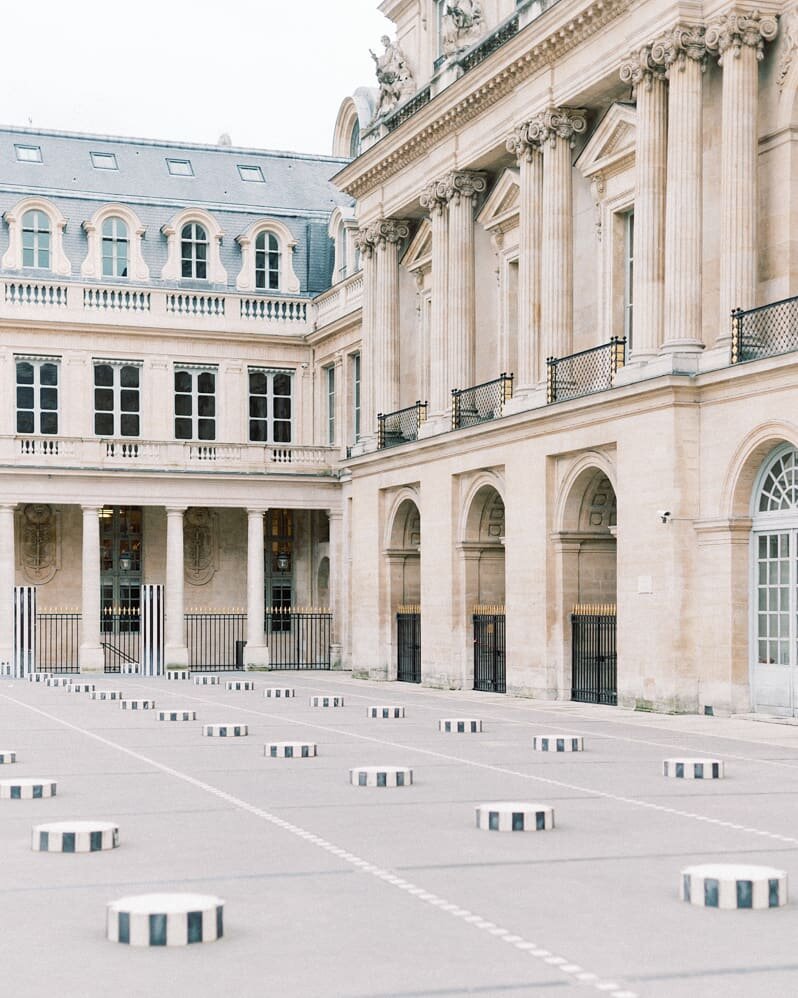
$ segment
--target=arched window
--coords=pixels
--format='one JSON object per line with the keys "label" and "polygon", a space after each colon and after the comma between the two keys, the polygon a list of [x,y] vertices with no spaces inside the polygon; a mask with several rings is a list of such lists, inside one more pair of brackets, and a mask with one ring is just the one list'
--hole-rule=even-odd
{"label": "arched window", "polygon": [[24,213],[22,220],[23,267],[50,269],[51,263],[51,226],[49,217],[43,210],[33,209]]}
{"label": "arched window", "polygon": [[129,246],[128,227],[122,219],[116,216],[110,216],[102,222],[102,273],[104,277],[125,278],[129,277]]}
{"label": "arched window", "polygon": [[189,222],[181,229],[181,274],[182,278],[207,279],[208,247],[208,240],[205,228],[197,222]]}
{"label": "arched window", "polygon": [[336,259],[336,281],[344,279],[347,275],[347,232],[345,224],[341,220],[337,230],[335,243]]}
{"label": "arched window", "polygon": [[255,270],[256,288],[260,290],[280,290],[280,249],[277,237],[274,233],[265,231],[258,234],[256,238]]}
{"label": "arched window", "polygon": [[349,152],[351,158],[355,158],[360,155],[361,149],[361,141],[360,124],[358,119],[355,119],[350,136],[350,147]]}

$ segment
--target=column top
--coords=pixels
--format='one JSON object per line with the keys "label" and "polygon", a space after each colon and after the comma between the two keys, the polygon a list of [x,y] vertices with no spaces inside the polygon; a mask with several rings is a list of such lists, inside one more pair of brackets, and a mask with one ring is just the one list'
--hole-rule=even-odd
{"label": "column top", "polygon": [[186,511],[188,507],[186,506],[170,505],[165,507],[167,515],[183,515]]}
{"label": "column top", "polygon": [[265,515],[266,512],[268,512],[268,507],[246,507],[246,511],[248,516],[252,518]]}
{"label": "column top", "polygon": [[774,40],[778,32],[778,22],[774,16],[753,11],[746,13],[731,12],[722,15],[707,26],[706,33],[706,45],[709,50],[718,53],[721,66],[728,51],[733,57],[738,58],[744,46],[755,48],[757,60],[761,61],[764,56],[764,42]]}

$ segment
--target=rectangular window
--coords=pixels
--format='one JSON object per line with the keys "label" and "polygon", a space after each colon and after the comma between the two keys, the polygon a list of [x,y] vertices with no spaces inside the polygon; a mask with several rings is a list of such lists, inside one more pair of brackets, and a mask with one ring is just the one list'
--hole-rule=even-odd
{"label": "rectangular window", "polygon": [[281,444],[289,444],[292,440],[292,396],[293,376],[292,371],[259,369],[249,368],[249,441],[254,442]]}
{"label": "rectangular window", "polygon": [[327,436],[329,445],[334,445],[336,432],[335,419],[336,394],[335,385],[335,369],[332,365],[331,367],[326,368],[327,421]]}
{"label": "rectangular window", "polygon": [[192,165],[190,160],[166,158],[166,162],[170,174],[174,176],[189,177],[194,177]]}
{"label": "rectangular window", "polygon": [[179,440],[192,440],[211,441],[216,439],[216,369],[207,369],[184,366],[175,368],[174,381],[175,438]]}
{"label": "rectangular window", "polygon": [[50,358],[33,359],[16,359],[16,432],[22,434],[33,434],[54,435],[58,433],[59,413],[58,387],[59,383],[59,360]]}
{"label": "rectangular window", "polygon": [[90,154],[92,165],[95,169],[117,170],[118,167],[115,153],[105,152],[97,152],[91,151]]}
{"label": "rectangular window", "polygon": [[37,145],[30,145],[14,144],[15,152],[17,160],[21,162],[38,163],[42,163],[42,156],[41,147]]}
{"label": "rectangular window", "polygon": [[264,183],[264,177],[260,166],[244,165],[238,165],[238,171],[242,181]]}
{"label": "rectangular window", "polygon": [[357,353],[352,356],[352,376],[353,394],[352,398],[353,412],[353,434],[355,443],[360,439],[361,431],[361,354]]}
{"label": "rectangular window", "polygon": [[634,267],[634,211],[628,211],[624,217],[624,334],[626,340],[627,354],[632,345],[633,325],[633,289]]}
{"label": "rectangular window", "polygon": [[94,433],[99,436],[139,437],[140,433],[140,365],[110,361],[94,361]]}

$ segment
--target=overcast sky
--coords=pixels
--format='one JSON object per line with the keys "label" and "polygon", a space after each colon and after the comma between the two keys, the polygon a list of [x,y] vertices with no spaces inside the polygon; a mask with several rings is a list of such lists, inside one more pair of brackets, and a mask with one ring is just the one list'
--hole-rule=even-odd
{"label": "overcast sky", "polygon": [[341,100],[360,85],[374,85],[374,67],[367,49],[381,50],[379,39],[391,26],[377,10],[378,0],[135,0],[130,4],[109,0],[30,0],[3,4],[3,86],[0,96],[0,124],[212,143],[228,131],[235,145],[329,154],[335,119]]}

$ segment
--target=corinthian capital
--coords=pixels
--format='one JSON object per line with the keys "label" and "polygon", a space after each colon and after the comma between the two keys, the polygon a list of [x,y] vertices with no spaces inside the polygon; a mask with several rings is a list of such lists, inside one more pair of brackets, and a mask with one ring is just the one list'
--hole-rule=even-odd
{"label": "corinthian capital", "polygon": [[487,189],[487,177],[482,173],[467,171],[453,171],[446,176],[443,181],[445,194],[448,200],[458,200],[462,197],[471,199]]}
{"label": "corinthian capital", "polygon": [[651,48],[651,57],[654,62],[665,66],[668,74],[675,68],[683,71],[688,59],[700,64],[702,71],[706,68],[707,47],[704,26],[677,25],[667,34],[655,42]]}
{"label": "corinthian capital", "polygon": [[375,244],[374,225],[367,225],[359,228],[354,238],[354,244],[363,257],[370,258],[374,252]]}
{"label": "corinthian capital", "polygon": [[540,141],[536,139],[531,138],[529,132],[529,123],[525,123],[517,127],[506,140],[506,148],[508,152],[515,155],[519,164],[524,160],[530,161],[532,156],[540,151]]}
{"label": "corinthian capital", "polygon": [[378,245],[385,243],[398,243],[407,238],[410,232],[410,224],[408,220],[389,218],[377,221],[372,227],[372,234],[375,244]]}
{"label": "corinthian capital", "polygon": [[582,109],[566,108],[549,108],[531,119],[524,127],[526,131],[526,140],[529,144],[543,146],[546,142],[553,146],[559,140],[567,142],[572,148],[575,144],[575,136],[585,132],[587,127],[586,111]]}
{"label": "corinthian capital", "polygon": [[755,49],[757,60],[762,60],[763,56],[764,42],[774,40],[779,29],[775,16],[754,11],[749,13],[729,13],[722,16],[708,26],[706,30],[706,45],[709,50],[718,53],[721,66],[728,53],[735,58],[739,57],[744,45]]}
{"label": "corinthian capital", "polygon": [[[663,79],[665,75],[665,66],[660,58],[655,58],[655,47],[651,45],[646,45],[631,53],[628,60],[621,64],[620,71],[621,81],[632,86],[635,93],[642,83],[647,90],[651,89],[654,79]],[[656,56],[661,55],[658,50]]]}
{"label": "corinthian capital", "polygon": [[430,182],[422,191],[420,197],[420,205],[431,215],[444,212],[448,204],[447,190],[445,180],[440,179]]}

